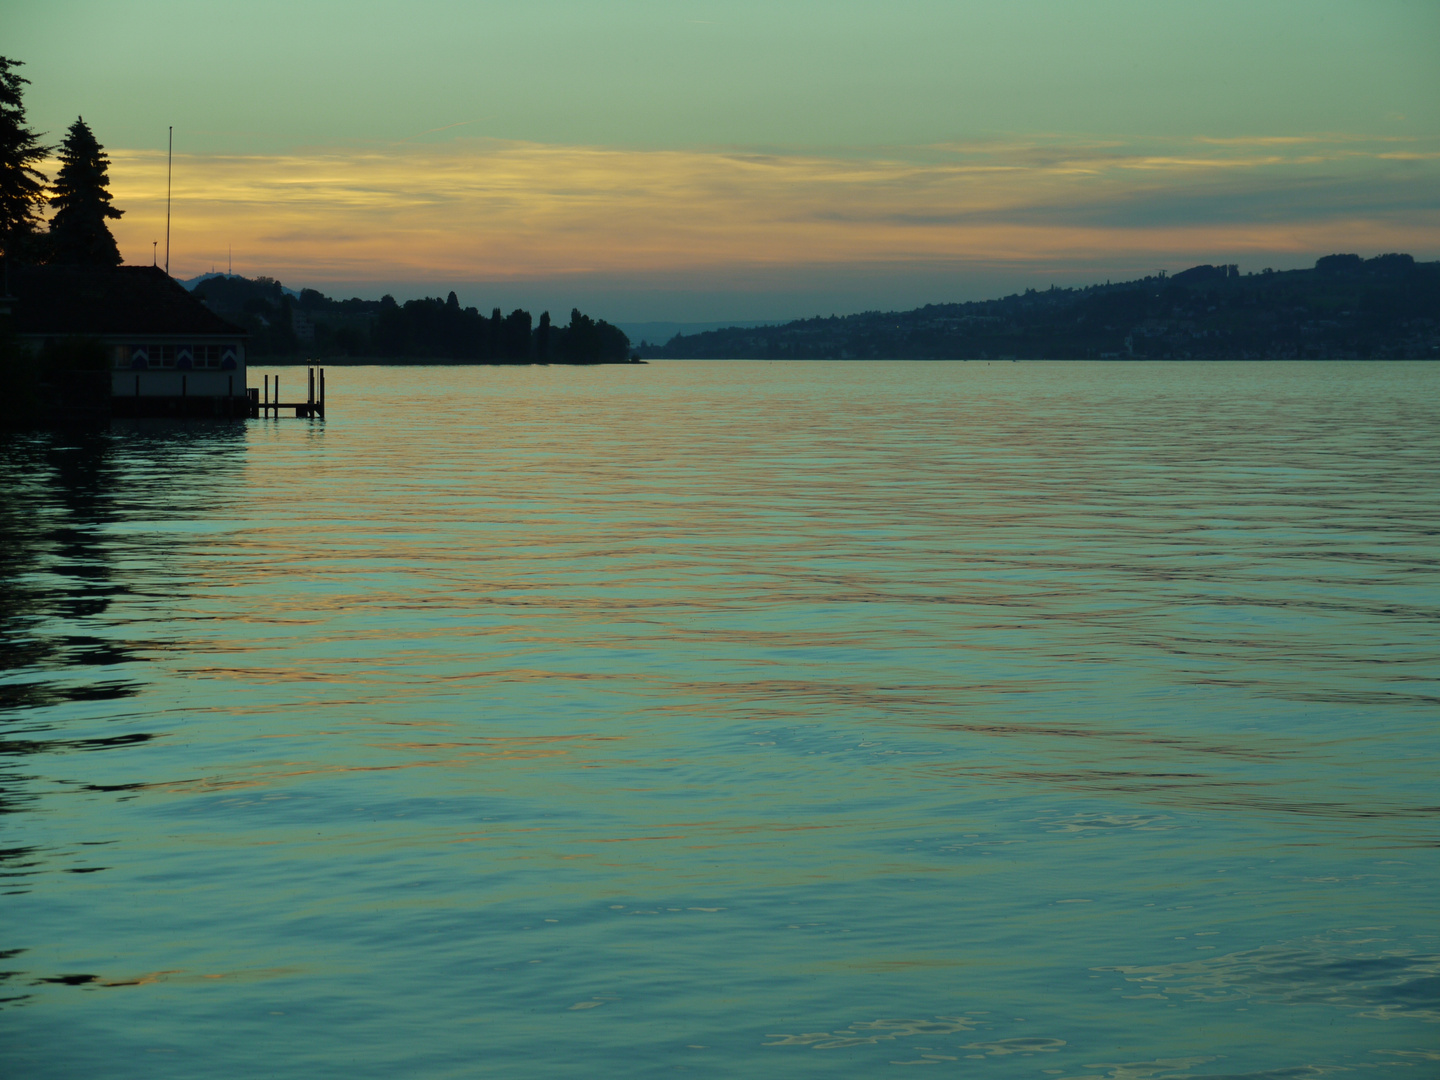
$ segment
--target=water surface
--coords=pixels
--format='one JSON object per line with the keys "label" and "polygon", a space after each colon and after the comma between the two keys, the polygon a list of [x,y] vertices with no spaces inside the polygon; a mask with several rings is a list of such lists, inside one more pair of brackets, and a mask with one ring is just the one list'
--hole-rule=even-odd
{"label": "water surface", "polygon": [[1170,1080],[1198,1077],[1440,1074],[1440,940],[1437,770],[1440,632],[1440,367],[1417,364],[655,363],[642,367],[333,369],[328,421],[120,425],[101,435],[11,436],[0,445],[0,1051],[15,1077],[308,1078],[872,1076],[917,1065],[954,1076]]}

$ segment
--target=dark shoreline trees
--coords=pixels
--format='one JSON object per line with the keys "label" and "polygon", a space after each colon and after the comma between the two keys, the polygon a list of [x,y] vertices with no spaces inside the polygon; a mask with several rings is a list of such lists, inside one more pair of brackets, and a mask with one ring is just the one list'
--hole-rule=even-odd
{"label": "dark shoreline trees", "polygon": [[570,324],[556,327],[544,311],[536,324],[529,312],[519,308],[506,315],[497,307],[487,317],[474,307],[461,307],[456,294],[398,303],[389,295],[378,301],[330,299],[314,289],[304,289],[294,301],[278,282],[269,278],[248,279],[232,275],[212,277],[196,284],[194,293],[214,310],[250,330],[249,354],[256,357],[315,356],[506,364],[539,363],[590,364],[628,362],[631,357],[629,338],[617,327],[572,309]]}
{"label": "dark shoreline trees", "polygon": [[563,330],[560,344],[561,356],[566,362],[573,363],[591,362],[598,359],[623,360],[629,356],[629,341],[622,331],[603,320],[597,321],[583,314],[576,309],[572,309],[570,324]]}

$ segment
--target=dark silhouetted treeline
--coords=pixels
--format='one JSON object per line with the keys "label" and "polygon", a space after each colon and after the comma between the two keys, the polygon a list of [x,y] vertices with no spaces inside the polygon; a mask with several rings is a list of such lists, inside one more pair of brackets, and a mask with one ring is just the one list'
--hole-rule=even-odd
{"label": "dark silhouetted treeline", "polygon": [[1259,359],[1440,358],[1440,262],[1416,263],[1410,255],[1388,254],[1366,260],[1354,254],[1325,256],[1309,270],[1240,274],[1236,266],[1198,266],[1174,275],[1080,288],[1033,290],[992,301],[928,306],[910,311],[809,319],[771,327],[726,329],[673,338],[664,345],[641,348],[640,356],[676,358],[800,359],[1125,359]]}
{"label": "dark silhouetted treeline", "polygon": [[334,300],[311,288],[294,297],[272,278],[249,279],[233,275],[212,277],[198,282],[193,292],[215,311],[243,325],[252,335],[246,352],[255,359],[315,358],[426,362],[594,364],[630,362],[632,355],[627,335],[612,325],[572,310],[568,324],[552,324],[547,311],[535,322],[529,312],[518,309],[506,315],[497,307],[487,316],[474,307],[461,307],[454,291],[446,299],[424,298],[400,304],[388,295],[377,301]]}
{"label": "dark silhouetted treeline", "polygon": [[[114,266],[123,261],[106,222],[120,218],[124,213],[113,206],[109,188],[109,158],[83,118],[76,118],[59,148],[46,147],[27,123],[23,90],[30,82],[17,71],[24,63],[0,55],[0,262],[23,264],[51,263]],[[58,150],[59,170],[52,184],[38,168],[53,150]],[[55,211],[47,226],[41,215],[47,204]]]}

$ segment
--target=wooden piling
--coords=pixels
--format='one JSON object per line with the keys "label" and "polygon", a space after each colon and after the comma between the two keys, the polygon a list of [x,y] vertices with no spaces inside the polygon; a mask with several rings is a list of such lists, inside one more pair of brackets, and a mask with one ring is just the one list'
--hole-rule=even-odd
{"label": "wooden piling", "polygon": [[[282,409],[294,409],[295,418],[325,418],[325,370],[317,365],[307,366],[307,395],[305,399],[288,402],[282,400],[279,375],[275,375],[273,387],[269,375],[264,376],[262,387],[245,388],[248,414],[252,417],[280,418]],[[233,376],[230,386],[233,392]]]}

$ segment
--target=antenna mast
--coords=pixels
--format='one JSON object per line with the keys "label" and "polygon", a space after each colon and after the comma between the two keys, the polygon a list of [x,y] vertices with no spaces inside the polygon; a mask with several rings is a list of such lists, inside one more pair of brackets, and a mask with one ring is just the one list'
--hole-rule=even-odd
{"label": "antenna mast", "polygon": [[170,247],[171,192],[171,181],[173,169],[173,124],[169,129],[169,149],[167,155],[167,202],[166,235],[167,254],[165,266],[165,273],[169,275]]}

